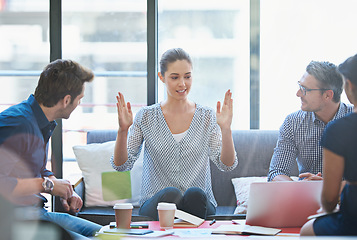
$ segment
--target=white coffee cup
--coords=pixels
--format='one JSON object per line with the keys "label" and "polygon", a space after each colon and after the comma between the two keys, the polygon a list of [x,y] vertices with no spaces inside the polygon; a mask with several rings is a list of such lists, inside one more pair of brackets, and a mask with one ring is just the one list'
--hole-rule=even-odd
{"label": "white coffee cup", "polygon": [[133,205],[130,203],[116,203],[113,207],[113,208],[115,211],[116,226],[117,228],[126,229],[130,229],[131,218],[132,214]]}
{"label": "white coffee cup", "polygon": [[157,207],[159,218],[160,227],[163,229],[172,229],[174,224],[174,220],[176,208],[176,204],[172,203],[159,202]]}

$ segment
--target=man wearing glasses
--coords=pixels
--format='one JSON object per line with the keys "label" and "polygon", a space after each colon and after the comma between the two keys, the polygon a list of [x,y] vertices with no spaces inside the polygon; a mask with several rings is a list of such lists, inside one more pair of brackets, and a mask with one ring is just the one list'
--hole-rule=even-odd
{"label": "man wearing glasses", "polygon": [[273,154],[268,175],[268,181],[284,181],[291,180],[290,175],[291,170],[296,160],[298,167],[300,180],[322,180],[322,149],[320,142],[324,129],[329,122],[342,117],[353,111],[353,106],[345,104],[339,101],[343,90],[343,79],[336,70],[336,66],[333,63],[312,61],[306,68],[306,72],[298,83],[299,89],[296,94],[301,100],[301,109],[287,116],[279,131],[279,135],[276,147]]}

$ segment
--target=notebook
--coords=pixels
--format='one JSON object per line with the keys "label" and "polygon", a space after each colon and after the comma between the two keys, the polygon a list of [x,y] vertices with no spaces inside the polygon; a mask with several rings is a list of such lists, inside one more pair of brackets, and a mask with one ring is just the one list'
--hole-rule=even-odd
{"label": "notebook", "polygon": [[308,216],[315,214],[320,207],[320,201],[322,186],[322,181],[286,181],[282,182],[258,182],[250,184],[250,189],[246,219],[246,225],[276,228],[300,227],[308,221]]}
{"label": "notebook", "polygon": [[202,219],[198,217],[183,211],[177,209],[175,213],[175,217],[178,218],[174,220],[174,227],[198,227],[204,223],[205,219]]}

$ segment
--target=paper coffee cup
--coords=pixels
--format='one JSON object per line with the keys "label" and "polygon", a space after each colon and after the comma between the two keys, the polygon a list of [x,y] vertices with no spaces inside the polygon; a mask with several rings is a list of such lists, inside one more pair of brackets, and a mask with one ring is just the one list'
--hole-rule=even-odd
{"label": "paper coffee cup", "polygon": [[113,208],[115,212],[116,226],[117,228],[126,229],[130,229],[131,218],[132,214],[133,205],[130,203],[116,203],[113,207]]}
{"label": "paper coffee cup", "polygon": [[159,217],[160,228],[165,229],[169,229],[173,228],[174,222],[175,213],[176,209],[176,205],[173,203],[165,203],[163,202],[158,204],[157,208]]}

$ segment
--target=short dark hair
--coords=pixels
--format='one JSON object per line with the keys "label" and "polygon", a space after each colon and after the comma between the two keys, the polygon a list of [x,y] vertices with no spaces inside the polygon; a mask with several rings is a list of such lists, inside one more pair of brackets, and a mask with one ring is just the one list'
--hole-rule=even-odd
{"label": "short dark hair", "polygon": [[318,80],[319,87],[325,89],[329,89],[333,90],[334,94],[333,99],[334,102],[340,102],[341,95],[343,90],[343,80],[341,76],[337,71],[337,67],[335,64],[325,61],[321,62],[317,61],[311,61],[307,67],[306,68],[306,72],[314,77]]}
{"label": "short dark hair", "polygon": [[181,48],[174,48],[167,50],[162,56],[160,62],[160,71],[163,76],[167,70],[168,66],[168,64],[172,63],[178,60],[184,60],[188,61],[191,65],[192,67],[192,62],[191,58],[187,52],[186,52]]}
{"label": "short dark hair", "polygon": [[77,96],[81,94],[85,82],[90,82],[93,80],[94,76],[93,72],[89,69],[72,60],[65,60],[59,59],[50,63],[46,66],[41,74],[35,91],[34,96],[38,103],[43,105],[47,107],[52,107],[58,103],[62,99],[67,95],[71,95],[71,104]]}
{"label": "short dark hair", "polygon": [[347,59],[342,63],[338,66],[338,70],[345,78],[350,80],[354,85],[357,85],[357,54]]}

